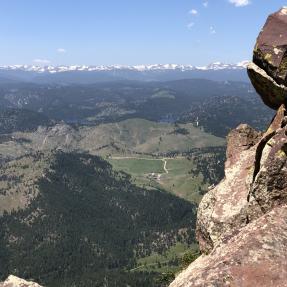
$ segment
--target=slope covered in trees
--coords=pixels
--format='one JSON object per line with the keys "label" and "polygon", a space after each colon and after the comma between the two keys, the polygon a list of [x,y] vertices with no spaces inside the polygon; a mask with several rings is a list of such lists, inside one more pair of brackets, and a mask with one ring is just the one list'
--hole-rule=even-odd
{"label": "slope covered in trees", "polygon": [[[99,157],[81,153],[66,153],[59,151],[49,156],[50,161],[49,168],[44,169],[42,177],[37,182],[39,193],[26,208],[9,213],[5,212],[0,219],[0,240],[1,244],[0,253],[1,260],[0,271],[2,280],[11,273],[26,278],[32,278],[46,286],[60,287],[71,286],[104,286],[109,283],[118,286],[158,286],[155,282],[156,273],[133,273],[128,271],[135,267],[137,258],[147,256],[154,252],[162,253],[177,242],[193,243],[194,239],[195,213],[195,206],[164,191],[158,190],[145,190],[130,183],[129,175],[113,171],[111,165]],[[35,161],[45,160],[45,156],[37,154]]]}

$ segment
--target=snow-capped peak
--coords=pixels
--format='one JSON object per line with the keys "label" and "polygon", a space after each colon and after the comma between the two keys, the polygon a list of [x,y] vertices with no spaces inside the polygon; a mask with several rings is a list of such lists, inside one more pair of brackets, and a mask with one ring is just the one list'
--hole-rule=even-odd
{"label": "snow-capped peak", "polygon": [[208,70],[239,69],[244,69],[247,67],[248,61],[243,61],[236,64],[226,64],[219,62],[215,62],[209,65],[196,67],[192,65],[168,64],[137,65],[133,66],[116,65],[104,66],[106,65],[92,66],[85,65],[57,66],[50,66],[22,65],[14,65],[0,66],[0,70],[8,70],[23,71],[41,73],[48,73],[73,72],[77,71],[81,72],[110,71],[124,70],[140,72],[153,71],[169,71],[173,70],[180,71],[203,70]]}
{"label": "snow-capped peak", "polygon": [[231,70],[239,69],[243,69],[247,68],[249,61],[242,61],[236,64],[227,64],[219,62],[215,62],[207,66],[199,67],[195,67],[199,70],[216,70],[233,69]]}

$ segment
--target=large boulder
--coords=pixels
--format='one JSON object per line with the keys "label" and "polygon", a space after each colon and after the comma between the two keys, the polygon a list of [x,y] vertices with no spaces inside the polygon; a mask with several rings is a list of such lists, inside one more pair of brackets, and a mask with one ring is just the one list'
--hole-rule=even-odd
{"label": "large boulder", "polygon": [[286,125],[287,121],[285,105],[282,105],[265,133],[259,133],[247,125],[242,124],[230,133],[227,138],[227,160],[225,164],[225,178],[213,189],[204,196],[199,206],[197,218],[197,223],[196,232],[201,251],[205,253],[209,253],[217,245],[231,238],[239,229],[255,219],[269,211],[276,206],[287,202],[287,129]]}
{"label": "large boulder", "polygon": [[4,281],[6,282],[0,283],[0,287],[42,287],[42,286],[36,283],[31,281],[27,281],[12,275],[11,275]]}
{"label": "large boulder", "polygon": [[249,77],[255,89],[260,96],[265,105],[273,109],[277,109],[282,103],[286,103],[287,92],[287,88],[285,85],[276,83],[274,79],[266,73],[266,71],[261,68],[254,63],[250,63],[247,68]]}
{"label": "large boulder", "polygon": [[217,245],[230,239],[239,229],[268,212],[274,208],[283,204],[287,204],[287,124],[286,107],[282,105],[267,130],[264,134],[258,133],[247,125],[241,125],[229,134],[227,144],[227,160],[225,166],[225,178],[212,190],[207,193],[203,198],[199,206],[197,220],[197,238],[199,242],[201,251],[205,253],[209,252]]}
{"label": "large boulder", "polygon": [[248,67],[248,73],[255,88],[262,98],[265,104],[274,109],[278,109],[280,105],[287,102],[287,55],[287,36],[286,32],[287,28],[287,8],[284,7],[277,12],[269,16],[262,30],[257,39],[253,54],[253,62]]}
{"label": "large boulder", "polygon": [[228,137],[227,152],[227,160],[225,166],[225,178],[212,190],[207,193],[203,198],[199,206],[197,218],[197,238],[199,242],[201,251],[207,253],[211,251],[215,245],[221,242],[227,237],[231,236],[234,230],[246,225],[249,187],[247,180],[252,179],[256,145],[260,139],[260,134],[247,125],[241,125],[231,132]]}
{"label": "large boulder", "polygon": [[227,142],[227,160],[225,164],[225,178],[213,189],[204,196],[199,206],[197,218],[197,223],[196,232],[201,251],[205,253],[209,253],[217,245],[231,238],[239,229],[258,217],[263,215],[276,206],[287,202],[287,129],[286,125],[287,121],[285,106],[282,104],[267,131],[263,134],[257,132],[247,125],[242,124],[228,135]]}

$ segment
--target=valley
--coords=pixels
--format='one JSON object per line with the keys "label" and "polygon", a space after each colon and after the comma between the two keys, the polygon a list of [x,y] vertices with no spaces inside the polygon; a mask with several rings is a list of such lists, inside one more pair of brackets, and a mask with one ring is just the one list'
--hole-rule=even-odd
{"label": "valley", "polygon": [[[272,114],[263,108],[258,112],[257,102],[250,98],[250,86],[246,83],[232,82],[226,83],[192,79],[166,82],[135,82],[127,81],[82,85],[72,85],[21,83],[3,84],[0,88],[0,179],[0,230],[1,279],[13,272],[17,276],[35,279],[46,286],[102,286],[108,282],[117,286],[162,286],[190,261],[199,256],[198,247],[195,238],[195,228],[197,207],[203,195],[223,178],[226,143],[225,137],[230,129],[244,118],[259,128],[272,118]],[[246,105],[250,106],[248,112],[244,112]]]}
{"label": "valley", "polygon": [[[74,151],[101,156],[111,163],[114,169],[131,175],[134,183],[141,187],[150,188],[162,188],[187,200],[198,203],[199,199],[198,190],[206,190],[208,184],[214,184],[214,182],[203,183],[204,176],[201,172],[192,177],[192,173],[197,168],[191,156],[187,156],[187,152],[197,151],[222,147],[224,151],[225,140],[207,133],[191,124],[178,124],[158,123],[140,119],[131,119],[116,123],[103,124],[93,127],[79,127],[75,128],[66,124],[60,124],[50,127],[40,127],[34,132],[16,132],[11,134],[11,138],[0,143],[0,152],[1,158],[17,158],[33,152],[49,152],[55,150]],[[212,152],[203,152],[201,156],[212,157]],[[223,160],[220,165],[223,169]]]}

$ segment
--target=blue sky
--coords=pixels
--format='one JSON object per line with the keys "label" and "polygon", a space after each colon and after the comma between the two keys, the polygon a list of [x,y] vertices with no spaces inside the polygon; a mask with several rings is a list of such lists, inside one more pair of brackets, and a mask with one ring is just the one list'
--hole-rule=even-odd
{"label": "blue sky", "polygon": [[268,15],[287,4],[287,0],[140,0],[0,0],[0,65],[18,64],[65,65],[77,64],[96,65],[122,64],[126,65],[164,63],[171,63],[203,65],[216,61],[232,63],[250,59],[255,40]]}

